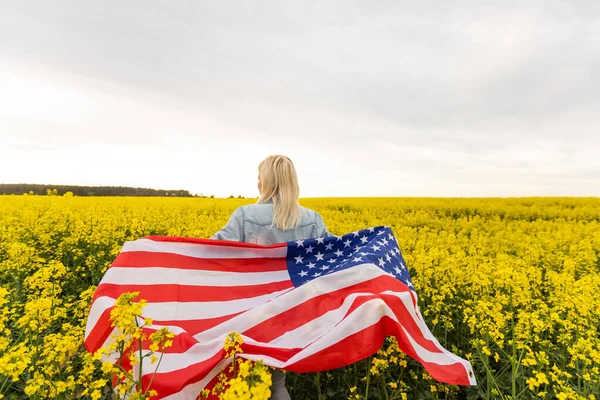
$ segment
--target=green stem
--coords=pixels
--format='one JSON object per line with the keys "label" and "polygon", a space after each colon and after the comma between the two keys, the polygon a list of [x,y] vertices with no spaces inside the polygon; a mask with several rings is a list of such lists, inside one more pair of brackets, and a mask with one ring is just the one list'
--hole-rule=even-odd
{"label": "green stem", "polygon": [[164,349],[163,347],[163,352],[161,352],[161,354],[154,372],[149,383],[145,392],[144,393],[145,396],[149,390],[154,379],[159,366],[163,357],[164,353]]}
{"label": "green stem", "polygon": [[[142,343],[141,334],[138,340],[138,361],[139,359],[138,381],[136,385],[139,393],[143,393],[142,372],[143,357],[142,352]],[[134,317],[136,322],[136,326],[139,328],[140,327],[138,321],[137,317]]]}
{"label": "green stem", "polygon": [[3,382],[1,387],[0,388],[0,394],[1,396],[4,392],[4,389],[6,384],[8,381],[8,376],[6,376]]}
{"label": "green stem", "polygon": [[370,380],[370,369],[372,360],[371,356],[367,365],[367,377],[365,393],[365,399],[368,399],[369,386]]}
{"label": "green stem", "polygon": [[[500,394],[501,398],[504,399],[504,396],[502,396],[500,389],[497,384],[491,372],[488,367],[487,362],[483,362],[484,367],[486,371],[488,378],[488,388],[489,386],[490,380],[496,388]],[[479,356],[479,358],[483,360],[482,355],[479,350],[480,349],[476,346],[475,345],[475,350],[476,350]],[[489,393],[489,388],[488,390],[488,395]]]}
{"label": "green stem", "polygon": [[389,400],[389,396],[387,390],[387,385],[384,380],[383,384],[383,388],[384,394],[386,400]]}

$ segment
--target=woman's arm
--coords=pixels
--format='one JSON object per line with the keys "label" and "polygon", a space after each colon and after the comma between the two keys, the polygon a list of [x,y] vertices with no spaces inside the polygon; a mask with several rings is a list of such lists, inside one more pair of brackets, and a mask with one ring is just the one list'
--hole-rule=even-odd
{"label": "woman's arm", "polygon": [[242,242],[244,241],[243,216],[243,209],[239,206],[232,214],[226,226],[214,234],[210,239],[221,240],[228,240]]}

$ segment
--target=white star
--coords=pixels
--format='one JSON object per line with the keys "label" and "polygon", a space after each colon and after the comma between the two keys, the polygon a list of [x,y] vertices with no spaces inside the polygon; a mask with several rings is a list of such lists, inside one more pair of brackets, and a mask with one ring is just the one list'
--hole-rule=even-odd
{"label": "white star", "polygon": [[343,247],[350,247],[351,241],[350,239],[349,239],[345,241],[344,244],[345,246]]}
{"label": "white star", "polygon": [[306,249],[307,255],[308,253],[312,253],[312,252],[314,248],[312,245],[307,248]]}
{"label": "white star", "polygon": [[359,236],[359,232],[357,231],[355,231],[351,233],[355,236]]}
{"label": "white star", "polygon": [[321,273],[316,273],[312,276],[316,278],[317,277],[321,275]]}
{"label": "white star", "polygon": [[331,264],[335,263],[336,261],[336,259],[330,259],[327,261]]}
{"label": "white star", "polygon": [[318,252],[315,256],[317,261],[322,261],[323,259],[324,254],[323,254],[319,252],[319,254]]}
{"label": "white star", "polygon": [[385,245],[389,244],[388,243],[388,240],[384,238],[382,241],[384,244]]}
{"label": "white star", "polygon": [[387,261],[391,261],[391,258],[388,253],[387,255],[386,253],[385,257]]}
{"label": "white star", "polygon": [[368,232],[373,233],[374,232],[374,228],[372,227],[371,227],[367,229],[370,231]]}
{"label": "white star", "polygon": [[317,237],[317,244],[323,244],[324,242],[323,243],[324,238],[323,237],[319,237],[318,239]]}
{"label": "white star", "polygon": [[324,271],[328,269],[329,269],[329,267],[324,265],[324,266],[320,268],[323,272]]}
{"label": "white star", "polygon": [[377,232],[377,235],[380,235],[386,232],[383,230],[381,230]]}
{"label": "white star", "polygon": [[315,268],[316,266],[317,265],[311,262],[308,264],[308,268],[311,269]]}
{"label": "white star", "polygon": [[355,247],[354,251],[357,252],[363,247],[356,246]]}
{"label": "white star", "polygon": [[385,265],[385,262],[383,258],[379,258],[378,260],[380,268],[381,267]]}
{"label": "white star", "polygon": [[413,284],[409,281],[408,280],[408,285],[409,287],[413,287]]}
{"label": "white star", "polygon": [[334,253],[335,255],[339,257],[343,255],[343,252],[339,249],[335,252]]}
{"label": "white star", "polygon": [[325,245],[325,249],[328,250],[332,250],[333,246],[333,243],[327,243],[329,244]]}
{"label": "white star", "polygon": [[300,247],[304,247],[304,241],[302,240],[297,240],[299,241],[296,241],[298,249]]}
{"label": "white star", "polygon": [[380,248],[380,246],[374,245],[372,247],[374,251],[378,251]]}
{"label": "white star", "polygon": [[397,265],[395,268],[395,270],[396,274],[400,275],[402,272],[398,267]]}
{"label": "white star", "polygon": [[301,277],[307,276],[309,274],[305,271],[301,271],[299,275]]}
{"label": "white star", "polygon": [[363,244],[365,244],[368,240],[366,236],[362,236],[360,239]]}
{"label": "white star", "polygon": [[357,262],[362,261],[362,257],[355,257],[354,260],[354,262]]}
{"label": "white star", "polygon": [[363,252],[359,253],[363,256],[366,256],[370,253]]}
{"label": "white star", "polygon": [[393,241],[394,240],[394,236],[391,234],[389,234],[388,237],[390,241]]}
{"label": "white star", "polygon": [[403,270],[406,270],[406,268],[405,264],[401,262],[400,264]]}
{"label": "white star", "polygon": [[294,259],[296,260],[296,264],[301,264],[304,257],[303,257],[299,255],[300,256],[295,257]]}

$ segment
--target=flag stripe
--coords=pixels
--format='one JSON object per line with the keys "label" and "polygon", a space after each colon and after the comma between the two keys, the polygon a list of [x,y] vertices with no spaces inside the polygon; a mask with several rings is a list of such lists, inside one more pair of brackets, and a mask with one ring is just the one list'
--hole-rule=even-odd
{"label": "flag stripe", "polygon": [[147,300],[148,303],[163,302],[206,302],[229,301],[269,295],[275,292],[279,292],[294,288],[290,281],[282,281],[269,284],[263,284],[248,286],[234,286],[227,290],[223,290],[221,287],[213,286],[197,286],[170,284],[154,285],[123,285],[111,283],[103,283],[98,287],[94,296],[97,298],[104,296],[116,299],[121,294],[127,292],[140,292],[138,298]]}
{"label": "flag stripe", "polygon": [[122,252],[136,252],[143,251],[148,252],[169,253],[199,258],[235,259],[248,258],[285,258],[287,253],[287,246],[283,244],[268,247],[256,246],[249,246],[244,243],[219,243],[218,241],[202,240],[197,243],[186,241],[161,241],[156,238],[151,239],[146,238],[136,240],[132,242],[127,242],[123,245]]}
{"label": "flag stripe", "polygon": [[144,269],[123,267],[111,267],[106,272],[101,283],[109,283],[127,285],[149,285],[172,284],[183,284],[197,286],[214,286],[221,287],[246,286],[264,284],[275,282],[290,281],[288,270],[251,273],[236,273],[216,271],[200,271],[157,267]]}
{"label": "flag stripe", "polygon": [[177,254],[162,252],[134,251],[127,251],[119,254],[111,265],[132,268],[161,267],[166,268],[200,270],[230,272],[263,272],[288,270],[285,261],[282,257],[274,258],[200,258]]}
{"label": "flag stripe", "polygon": [[193,336],[194,335],[205,330],[212,328],[227,321],[232,318],[237,316],[241,314],[241,313],[237,313],[214,318],[201,319],[189,320],[154,320],[154,325],[161,326],[167,326],[171,327],[176,326],[180,327]]}

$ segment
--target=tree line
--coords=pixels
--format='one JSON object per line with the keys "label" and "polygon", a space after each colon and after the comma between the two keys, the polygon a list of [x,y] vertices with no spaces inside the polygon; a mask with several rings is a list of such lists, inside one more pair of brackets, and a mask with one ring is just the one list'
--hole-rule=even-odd
{"label": "tree line", "polygon": [[21,195],[25,194],[32,195],[63,195],[69,192],[73,195],[78,196],[143,196],[174,197],[211,197],[202,195],[193,195],[187,190],[167,190],[131,187],[119,186],[85,186],[61,185],[24,184],[0,184],[0,195]]}

